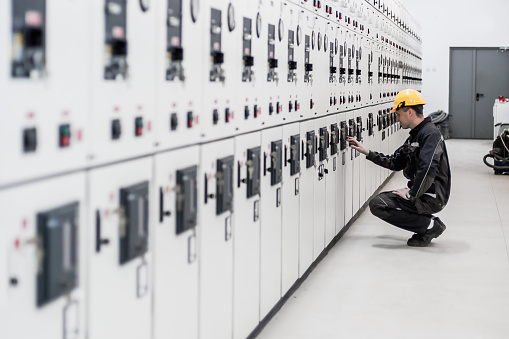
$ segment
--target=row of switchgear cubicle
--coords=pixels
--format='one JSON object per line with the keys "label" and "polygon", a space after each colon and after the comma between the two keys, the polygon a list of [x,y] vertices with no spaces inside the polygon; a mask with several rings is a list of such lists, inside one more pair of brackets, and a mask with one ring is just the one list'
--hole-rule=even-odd
{"label": "row of switchgear cubicle", "polygon": [[0,2],[0,115],[0,137],[0,337],[9,339],[40,338],[56,339],[151,338],[235,339],[248,337],[312,265],[328,245],[342,233],[391,173],[374,165],[348,145],[347,135],[361,141],[370,149],[391,154],[407,137],[390,109],[398,90],[421,87],[421,43],[418,23],[397,0],[151,0],[8,0]]}

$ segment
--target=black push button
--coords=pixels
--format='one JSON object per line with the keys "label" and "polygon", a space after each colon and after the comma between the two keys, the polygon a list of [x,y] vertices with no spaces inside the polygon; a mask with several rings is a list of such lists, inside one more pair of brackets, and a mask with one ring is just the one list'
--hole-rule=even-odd
{"label": "black push button", "polygon": [[112,140],[116,140],[120,138],[121,134],[121,123],[119,119],[114,119],[112,122],[111,128],[112,136]]}
{"label": "black push button", "polygon": [[177,129],[178,125],[178,118],[177,113],[172,113],[170,119],[170,129],[173,131]]}
{"label": "black push button", "polygon": [[37,133],[36,128],[28,128],[23,131],[23,149],[25,153],[34,152],[36,151],[37,145]]}

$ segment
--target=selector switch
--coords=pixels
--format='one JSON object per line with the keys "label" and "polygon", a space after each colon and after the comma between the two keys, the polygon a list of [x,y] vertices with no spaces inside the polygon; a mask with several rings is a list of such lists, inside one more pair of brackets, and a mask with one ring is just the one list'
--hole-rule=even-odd
{"label": "selector switch", "polygon": [[70,135],[71,137],[70,129],[70,125],[68,124],[63,124],[65,125],[60,125],[59,130],[59,144],[60,148],[69,147],[70,145]]}
{"label": "selector switch", "polygon": [[269,115],[272,115],[274,111],[274,107],[272,103],[269,103]]}
{"label": "selector switch", "polygon": [[29,129],[24,129],[23,134],[23,150],[25,153],[34,152],[36,151],[37,145],[37,132],[36,128],[27,128]]}

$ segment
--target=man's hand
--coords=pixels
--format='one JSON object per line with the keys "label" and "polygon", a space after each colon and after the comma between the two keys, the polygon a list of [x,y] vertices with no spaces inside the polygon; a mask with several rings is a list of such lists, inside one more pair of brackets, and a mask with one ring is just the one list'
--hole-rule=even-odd
{"label": "man's hand", "polygon": [[406,188],[397,189],[392,191],[392,193],[397,195],[404,199],[404,200],[408,200],[406,196],[406,194],[409,190],[410,189],[406,187]]}
{"label": "man's hand", "polygon": [[347,141],[348,141],[350,146],[354,149],[363,154],[367,156],[369,154],[369,150],[367,149],[359,142],[354,138],[350,137],[347,137]]}

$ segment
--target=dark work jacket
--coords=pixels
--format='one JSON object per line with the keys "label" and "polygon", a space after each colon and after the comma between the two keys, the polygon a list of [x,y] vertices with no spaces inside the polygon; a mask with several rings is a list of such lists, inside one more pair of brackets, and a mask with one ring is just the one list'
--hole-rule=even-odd
{"label": "dark work jacket", "polygon": [[409,136],[403,145],[396,150],[393,155],[389,156],[376,152],[370,151],[367,157],[367,159],[383,167],[396,171],[403,170],[404,175],[408,180],[409,194],[415,198],[415,203],[417,210],[420,214],[431,214],[440,211],[447,203],[449,198],[451,185],[451,176],[448,157],[445,143],[439,131],[431,121],[431,118],[427,117],[420,124],[410,131]]}

